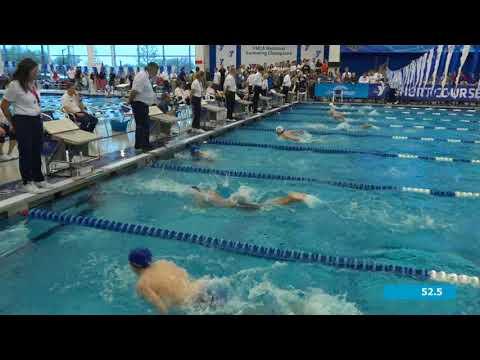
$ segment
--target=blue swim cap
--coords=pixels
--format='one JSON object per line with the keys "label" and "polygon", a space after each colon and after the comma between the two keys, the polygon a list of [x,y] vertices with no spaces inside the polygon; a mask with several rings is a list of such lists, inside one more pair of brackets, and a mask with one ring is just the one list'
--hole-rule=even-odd
{"label": "blue swim cap", "polygon": [[152,255],[149,249],[145,248],[137,248],[132,250],[131,250],[129,254],[129,262],[134,266],[138,268],[145,268],[147,267],[151,264],[152,260]]}
{"label": "blue swim cap", "polygon": [[197,146],[192,146],[190,150],[191,155],[193,155],[199,152],[200,152],[200,148]]}

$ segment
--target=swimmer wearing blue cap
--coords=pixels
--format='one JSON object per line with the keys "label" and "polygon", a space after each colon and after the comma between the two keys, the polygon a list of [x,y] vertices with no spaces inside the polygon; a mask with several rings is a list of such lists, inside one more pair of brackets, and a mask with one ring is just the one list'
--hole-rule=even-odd
{"label": "swimmer wearing blue cap", "polygon": [[301,130],[287,130],[285,129],[281,126],[277,126],[275,130],[277,135],[281,138],[288,140],[295,141],[293,142],[298,142],[302,141],[301,135],[305,133]]}
{"label": "swimmer wearing blue cap", "polygon": [[167,314],[170,308],[184,306],[194,304],[219,305],[225,301],[226,294],[213,288],[207,280],[194,280],[190,278],[186,270],[169,261],[163,260],[152,262],[152,254],[148,248],[137,248],[130,251],[128,259],[131,267],[134,272],[138,277],[138,281],[136,287],[137,293],[155,306],[161,314]]}
{"label": "swimmer wearing blue cap", "polygon": [[207,160],[212,161],[213,159],[209,154],[200,150],[200,147],[196,146],[191,146],[190,149],[190,153],[192,158],[196,160]]}

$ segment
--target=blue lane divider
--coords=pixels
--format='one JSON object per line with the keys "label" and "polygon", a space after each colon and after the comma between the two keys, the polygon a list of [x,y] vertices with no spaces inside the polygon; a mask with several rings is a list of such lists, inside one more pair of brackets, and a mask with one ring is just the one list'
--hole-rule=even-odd
{"label": "blue lane divider", "polygon": [[[457,122],[461,122],[471,124],[475,124],[480,123],[480,120],[460,118],[468,116],[470,117],[475,115],[469,114],[460,114],[459,118],[453,116],[459,116],[456,114],[444,114],[450,118],[447,118],[434,116],[430,118],[425,118],[422,116],[428,116],[433,115],[424,112],[420,115],[416,115],[414,112],[405,112],[397,115],[396,113],[386,112],[385,115],[376,113],[376,119],[384,121],[392,120],[409,121],[407,122],[416,121],[437,122],[441,123],[448,122],[452,123]],[[321,112],[315,111],[303,111],[304,109],[295,110],[294,115],[308,116],[325,116],[325,114]],[[356,117],[362,117],[369,116],[368,112],[363,113],[361,112],[349,112],[348,110],[343,113],[346,115]],[[375,111],[373,109],[366,111]],[[409,116],[417,116],[414,118]],[[402,116],[406,114],[406,117]],[[327,109],[321,109],[324,110],[329,110]]]}
{"label": "blue lane divider", "polygon": [[44,220],[66,224],[78,225],[93,228],[115,232],[126,233],[191,243],[214,249],[250,256],[272,260],[311,263],[319,263],[324,265],[361,271],[382,272],[391,273],[401,276],[423,280],[430,278],[428,269],[379,263],[372,260],[368,260],[351,257],[338,256],[330,256],[314,252],[308,252],[299,250],[274,248],[216,238],[205,235],[164,229],[138,224],[132,224],[119,222],[101,218],[79,216],[38,208],[30,210],[29,218]]}
{"label": "blue lane divider", "polygon": [[[459,131],[457,132],[464,131],[477,131],[480,129],[473,128],[457,127],[459,128],[453,127],[435,126],[415,125],[393,124],[382,124],[375,122],[375,126],[383,128],[405,128],[409,129],[410,128],[422,130],[444,130]],[[290,123],[290,122],[297,123],[312,123],[310,122],[319,123],[325,123],[325,121],[321,121],[318,119],[311,119],[307,120],[301,119],[283,119],[279,120],[278,118],[272,117],[265,120],[272,120]]]}
{"label": "blue lane divider", "polygon": [[[424,137],[402,136],[397,135],[389,136],[391,135],[373,134],[369,133],[367,134],[346,132],[336,131],[323,131],[304,129],[290,129],[293,130],[303,130],[307,131],[313,135],[335,135],[353,137],[373,137],[386,138],[396,140],[410,140],[417,141],[430,142],[434,141],[436,142],[457,143],[476,144],[480,144],[480,140],[451,139]],[[275,129],[271,128],[258,128],[245,126],[237,128],[237,130],[253,131],[264,132],[275,132]]]}
{"label": "blue lane divider", "polygon": [[479,277],[463,275],[448,274],[443,271],[429,270],[425,268],[418,268],[410,266],[403,266],[378,262],[374,260],[334,255],[327,255],[316,252],[260,246],[253,244],[222,239],[205,235],[164,229],[138,224],[132,224],[92,217],[86,217],[36,208],[29,211],[29,218],[38,219],[65,224],[77,225],[109,231],[132,234],[190,243],[199,245],[209,248],[254,257],[263,258],[269,260],[319,264],[332,267],[361,271],[389,273],[399,276],[421,280],[432,280],[479,286]]}
{"label": "blue lane divider", "polygon": [[426,156],[404,153],[386,153],[378,151],[366,151],[346,149],[327,148],[315,146],[284,145],[266,144],[243,142],[239,142],[213,139],[208,141],[208,143],[213,145],[232,146],[266,148],[287,151],[298,151],[328,154],[356,154],[369,155],[390,158],[415,159],[428,161],[445,162],[458,162],[472,164],[480,164],[480,159],[466,159],[454,158],[443,156]]}
{"label": "blue lane divider", "polygon": [[213,175],[248,178],[256,179],[271,180],[296,181],[314,183],[358,190],[373,191],[388,191],[411,192],[428,195],[443,197],[457,197],[480,198],[480,192],[445,191],[423,188],[401,186],[379,185],[355,183],[344,181],[321,180],[316,178],[270,174],[247,171],[206,168],[187,166],[181,166],[170,164],[163,162],[156,162],[150,167],[171,171],[197,173]]}

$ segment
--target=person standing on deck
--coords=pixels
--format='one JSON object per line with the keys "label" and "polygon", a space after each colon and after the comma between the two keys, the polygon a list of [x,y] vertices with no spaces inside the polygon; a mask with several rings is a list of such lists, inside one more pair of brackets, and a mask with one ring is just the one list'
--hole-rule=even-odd
{"label": "person standing on deck", "polygon": [[157,75],[159,68],[158,63],[150,62],[145,69],[137,73],[134,78],[129,98],[129,103],[131,104],[136,124],[135,141],[135,149],[141,149],[145,151],[151,150],[153,148],[150,144],[149,138],[150,136],[150,130],[149,107],[155,103],[155,94],[152,86],[151,79]]}

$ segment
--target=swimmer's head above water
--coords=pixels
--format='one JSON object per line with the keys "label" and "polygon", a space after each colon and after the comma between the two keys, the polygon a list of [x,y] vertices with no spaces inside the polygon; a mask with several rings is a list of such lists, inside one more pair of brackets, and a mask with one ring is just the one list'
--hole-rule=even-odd
{"label": "swimmer's head above water", "polygon": [[195,156],[199,154],[200,152],[200,148],[197,146],[191,146],[190,151],[191,156]]}
{"label": "swimmer's head above water", "polygon": [[278,128],[277,126],[275,130],[278,136],[279,135],[280,135],[285,132],[285,130],[282,126],[278,126]]}
{"label": "swimmer's head above water", "polygon": [[152,254],[148,248],[136,248],[130,251],[128,259],[130,264],[135,270],[140,271],[148,267],[149,267],[152,262]]}

